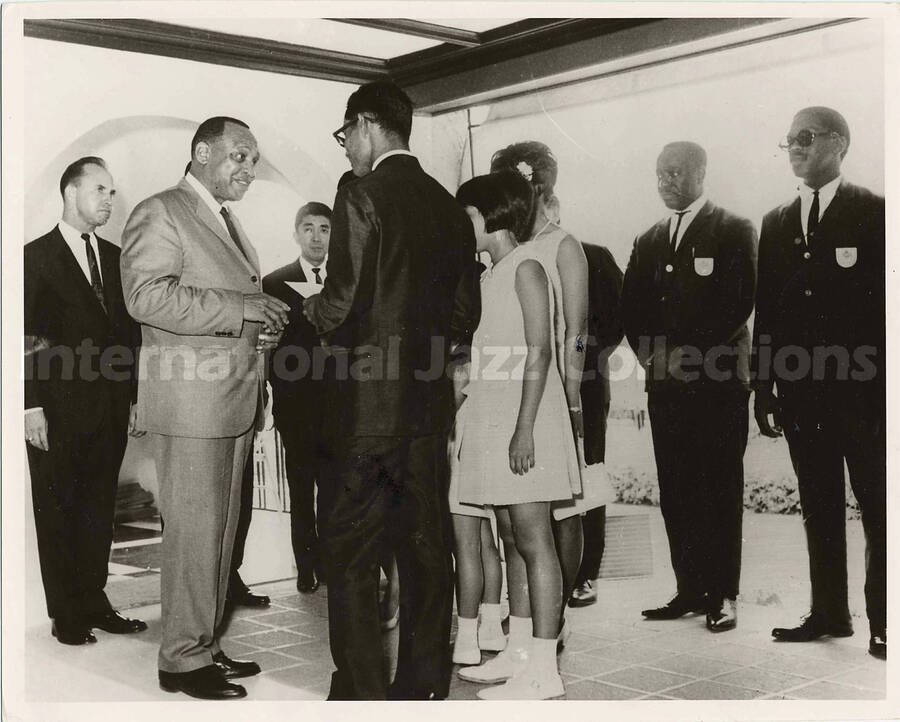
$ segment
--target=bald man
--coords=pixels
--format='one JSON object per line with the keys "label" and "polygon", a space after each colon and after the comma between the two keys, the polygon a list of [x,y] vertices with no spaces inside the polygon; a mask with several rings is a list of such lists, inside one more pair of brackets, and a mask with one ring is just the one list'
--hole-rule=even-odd
{"label": "bald man", "polygon": [[839,112],[822,106],[799,110],[781,147],[787,151],[794,175],[802,180],[797,197],[764,216],[759,251],[759,290],[754,328],[755,414],[761,432],[767,436],[786,436],[796,475],[808,544],[812,610],[797,627],[773,628],[772,635],[781,642],[807,642],[824,636],[845,637],[853,633],[848,605],[844,465],[848,467],[852,489],[859,503],[866,542],[866,608],[870,631],[869,653],[886,659],[886,466],[885,403],[885,199],[842,179],[841,165],[850,145],[850,129]]}
{"label": "bald man", "polygon": [[665,145],[657,161],[658,192],[669,213],[636,240],[624,278],[621,313],[628,340],[645,369],[649,411],[662,509],[677,586],[676,596],[663,606],[642,611],[647,619],[674,619],[690,613],[706,613],[706,627],[714,633],[733,629],[737,622],[736,598],[739,590],[743,484],[743,458],[748,432],[748,390],[750,337],[746,322],[753,308],[756,273],[756,233],[750,222],[712,204],[704,193],[706,153],[698,144],[682,141]]}

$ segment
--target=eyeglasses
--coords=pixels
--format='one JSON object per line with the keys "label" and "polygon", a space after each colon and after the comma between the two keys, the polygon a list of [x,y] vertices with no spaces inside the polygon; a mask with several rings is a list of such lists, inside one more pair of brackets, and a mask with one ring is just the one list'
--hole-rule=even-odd
{"label": "eyeglasses", "polygon": [[835,131],[817,131],[808,129],[804,129],[798,132],[796,136],[787,136],[777,145],[784,150],[788,150],[796,143],[798,147],[805,148],[811,146],[817,137],[823,137],[832,135]]}
{"label": "eyeglasses", "polygon": [[[345,148],[347,130],[357,123],[359,121],[359,117],[349,121],[331,134],[341,148]],[[375,119],[367,116],[361,116],[366,120],[373,123]]]}

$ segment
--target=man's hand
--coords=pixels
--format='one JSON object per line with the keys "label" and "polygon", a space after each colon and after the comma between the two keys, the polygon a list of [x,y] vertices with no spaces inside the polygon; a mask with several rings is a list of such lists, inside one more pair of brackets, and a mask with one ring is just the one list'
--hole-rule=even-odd
{"label": "man's hand", "polygon": [[261,323],[271,331],[282,331],[288,322],[288,312],[291,306],[266,293],[255,293],[251,294],[244,294],[243,301],[243,320],[253,321]]}
{"label": "man's hand", "polygon": [[25,413],[25,436],[26,442],[37,448],[45,451],[49,451],[48,430],[48,423],[42,409]]}
{"label": "man's hand", "polygon": [[[755,392],[754,407],[754,415],[760,431],[762,435],[772,438],[777,438],[782,436],[782,428],[780,422],[780,404],[778,398],[769,390],[759,390]],[[774,422],[770,425],[768,417],[771,413]]]}
{"label": "man's hand", "polygon": [[140,430],[137,426],[137,408],[135,404],[131,404],[130,410],[128,428],[128,435],[138,438],[144,436],[147,432],[144,430]]}
{"label": "man's hand", "polygon": [[264,327],[259,335],[256,347],[256,352],[263,352],[275,348],[280,341],[283,335],[283,329],[279,331],[273,331]]}
{"label": "man's hand", "polygon": [[302,311],[305,318],[315,327],[315,308],[319,299],[319,295],[316,294],[306,298],[303,302],[303,306]]}

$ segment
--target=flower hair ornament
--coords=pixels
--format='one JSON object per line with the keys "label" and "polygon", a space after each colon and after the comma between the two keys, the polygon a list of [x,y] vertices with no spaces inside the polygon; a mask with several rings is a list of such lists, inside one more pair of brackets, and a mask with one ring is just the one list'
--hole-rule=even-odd
{"label": "flower hair ornament", "polygon": [[531,182],[532,180],[534,171],[532,166],[528,163],[524,161],[520,161],[516,166],[516,170],[528,181]]}

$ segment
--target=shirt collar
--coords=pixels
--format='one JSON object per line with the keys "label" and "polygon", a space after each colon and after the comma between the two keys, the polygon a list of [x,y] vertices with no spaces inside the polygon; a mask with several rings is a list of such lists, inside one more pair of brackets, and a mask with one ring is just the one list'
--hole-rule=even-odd
{"label": "shirt collar", "polygon": [[[836,192],[842,181],[842,176],[838,175],[835,179],[827,183],[818,189],[819,195],[820,206],[827,206],[835,196]],[[801,197],[804,201],[812,202],[814,190],[805,184],[798,185],[798,190]]]}
{"label": "shirt collar", "polygon": [[[58,224],[58,226],[64,238],[70,246],[76,246],[81,243],[83,243],[83,239],[81,238],[82,232],[72,226],[65,221],[61,219]],[[91,232],[87,234],[90,236],[92,245],[96,245],[95,235]]]}
{"label": "shirt collar", "polygon": [[221,218],[220,212],[224,205],[215,200],[209,191],[192,173],[188,172],[185,176],[186,180],[196,192],[217,218]]}
{"label": "shirt collar", "polygon": [[692,220],[707,201],[707,197],[705,193],[702,193],[697,199],[684,209],[681,211],[671,210],[671,217],[676,218],[678,213],[683,212],[687,215],[683,217],[683,221],[688,221],[688,219]]}
{"label": "shirt collar", "polygon": [[320,275],[324,278],[325,267],[327,262],[327,254],[321,263],[315,266],[312,264],[301,255],[300,254],[298,261],[308,281],[314,281],[315,279],[312,269],[315,268],[320,268]]}
{"label": "shirt collar", "polygon": [[389,157],[399,155],[405,155],[415,157],[409,150],[403,149],[395,149],[386,152],[377,158],[373,164],[372,169],[374,171],[382,161]]}

